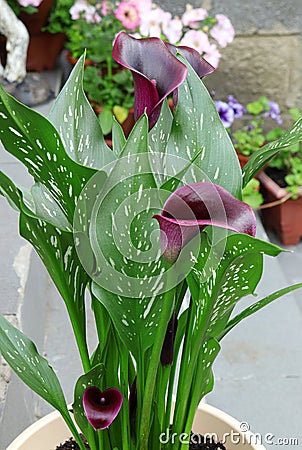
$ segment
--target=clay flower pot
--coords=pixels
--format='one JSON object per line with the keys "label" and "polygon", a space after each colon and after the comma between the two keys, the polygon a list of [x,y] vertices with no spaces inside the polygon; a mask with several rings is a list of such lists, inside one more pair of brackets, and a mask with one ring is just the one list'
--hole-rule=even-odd
{"label": "clay flower pot", "polygon": [[33,14],[29,14],[22,12],[19,17],[25,25],[28,30],[30,37],[27,58],[27,71],[33,71],[52,70],[54,67],[58,57],[64,45],[66,38],[65,34],[63,33],[52,34],[47,31],[40,31],[47,23],[47,19],[52,6],[55,0],[43,0],[39,7],[37,12]]}
{"label": "clay flower pot", "polygon": [[296,199],[292,199],[290,194],[283,188],[282,188],[265,173],[263,172],[258,174],[258,178],[261,183],[261,189],[265,199],[265,204],[261,212],[264,225],[267,229],[275,231],[283,245],[294,245],[298,244],[302,236],[302,197],[300,196]]}
{"label": "clay flower pot", "polygon": [[[202,434],[211,433],[220,440],[225,440],[226,450],[238,450],[239,447],[242,450],[265,450],[265,447],[259,443],[259,439],[249,431],[244,432],[244,427],[234,418],[220,410],[212,406],[202,403],[196,414],[193,429],[194,433],[198,433]],[[54,450],[59,443],[63,442],[70,437],[70,433],[58,412],[53,412],[36,422],[19,435],[6,450]],[[165,435],[161,437],[162,441],[166,439]]]}

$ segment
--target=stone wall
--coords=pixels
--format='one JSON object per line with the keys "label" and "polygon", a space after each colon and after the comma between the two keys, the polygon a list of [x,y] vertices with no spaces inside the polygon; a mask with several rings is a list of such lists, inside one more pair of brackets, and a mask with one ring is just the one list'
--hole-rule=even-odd
{"label": "stone wall", "polygon": [[[235,40],[226,49],[222,49],[222,56],[217,72],[206,79],[206,84],[208,88],[216,92],[216,98],[225,99],[228,94],[233,94],[243,103],[254,100],[262,94],[280,103],[282,111],[286,112],[289,107],[302,107],[302,0],[210,0],[202,1],[188,1],[195,7],[204,7],[210,11],[211,15],[222,13],[228,16],[233,23],[236,33]],[[186,1],[165,0],[160,4],[163,8],[180,15],[185,9]]]}

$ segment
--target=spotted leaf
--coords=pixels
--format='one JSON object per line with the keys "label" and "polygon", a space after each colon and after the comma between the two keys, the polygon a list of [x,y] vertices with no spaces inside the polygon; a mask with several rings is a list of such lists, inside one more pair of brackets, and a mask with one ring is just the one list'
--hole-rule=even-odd
{"label": "spotted leaf", "polygon": [[188,75],[185,81],[178,89],[178,104],[175,111],[173,124],[171,133],[166,150],[168,154],[184,158],[190,161],[202,146],[204,150],[194,163],[200,170],[195,171],[191,170],[192,178],[188,183],[204,181],[210,181],[225,188],[235,197],[240,198],[242,180],[241,171],[237,157],[229,136],[224,127],[220,119],[214,104],[207,90],[198,76],[186,61],[180,56],[178,57],[188,65]]}
{"label": "spotted leaf", "polygon": [[102,380],[104,373],[105,368],[103,364],[97,364],[97,365],[90,370],[90,371],[83,375],[77,380],[74,391],[74,396],[73,411],[76,422],[86,438],[89,439],[89,435],[93,433],[93,428],[89,423],[85,414],[82,401],[83,396],[85,389],[91,386],[96,386],[102,389]]}
{"label": "spotted leaf", "polygon": [[202,239],[200,250],[196,263],[187,279],[193,300],[197,306],[197,319],[194,333],[195,339],[199,335],[204,333],[204,327],[206,322],[207,338],[219,336],[226,324],[237,302],[246,295],[254,293],[262,275],[263,265],[263,255],[276,256],[282,251],[279,247],[244,234],[232,234],[224,240],[218,242],[212,248],[206,235],[202,233]]}
{"label": "spotted leaf", "polygon": [[102,168],[107,164],[115,160],[115,155],[105,142],[99,121],[84,93],[83,88],[84,56],[82,56],[77,63],[69,77],[65,85],[56,99],[48,117],[58,131],[66,151],[70,158],[82,165],[98,169]]}
{"label": "spotted leaf", "polygon": [[46,359],[39,354],[33,342],[26,337],[22,332],[8,322],[4,317],[0,315],[0,351],[5,359],[15,372],[22,380],[26,384],[35,392],[58,410],[64,415],[68,415],[67,405],[58,379],[55,373],[48,363]]}
{"label": "spotted leaf", "polygon": [[148,140],[147,135],[148,129],[147,118],[143,115],[137,123],[131,133],[119,159],[114,165],[109,175],[99,199],[99,203],[95,209],[96,214],[91,222],[89,239],[96,258],[96,262],[99,272],[94,276],[93,293],[108,311],[123,341],[137,357],[141,345],[145,349],[152,345],[161,308],[162,298],[159,291],[163,288],[164,273],[166,266],[160,255],[160,248],[159,231],[155,221],[152,217],[154,213],[159,211],[162,205],[151,169],[148,154]]}
{"label": "spotted leaf", "polygon": [[78,197],[83,187],[89,179],[95,172],[93,169],[81,166],[71,159],[67,154],[64,148],[59,135],[55,128],[46,118],[17,101],[3,90],[0,85],[0,139],[7,151],[13,155],[23,163],[35,180],[44,184],[47,189],[52,192],[53,197],[60,206],[70,223],[72,222],[75,205]]}

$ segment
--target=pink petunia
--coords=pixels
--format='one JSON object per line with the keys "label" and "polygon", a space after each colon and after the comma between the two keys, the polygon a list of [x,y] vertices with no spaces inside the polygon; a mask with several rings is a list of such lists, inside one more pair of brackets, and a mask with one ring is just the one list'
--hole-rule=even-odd
{"label": "pink petunia", "polygon": [[41,0],[18,0],[18,2],[21,6],[25,7],[30,6],[36,7],[40,6],[41,2],[43,1]]}
{"label": "pink petunia", "polygon": [[149,11],[144,12],[141,16],[140,34],[144,36],[156,37],[161,38],[162,29],[171,19],[171,14],[157,7]]}
{"label": "pink petunia", "polygon": [[135,5],[130,2],[125,1],[120,3],[114,13],[115,17],[121,22],[124,27],[130,30],[132,30],[138,27],[140,23],[140,20],[139,13]]}
{"label": "pink petunia", "polygon": [[140,16],[143,14],[145,14],[152,9],[152,0],[131,0],[127,1],[132,5],[135,6]]}
{"label": "pink petunia", "polygon": [[85,18],[86,22],[91,23],[95,23],[100,21],[100,17],[97,14],[94,6],[90,5],[86,0],[77,0],[74,4],[69,10],[72,20],[77,20],[81,17]]}
{"label": "pink petunia", "polygon": [[208,14],[206,10],[202,8],[192,8],[192,6],[191,5],[187,5],[186,10],[182,17],[182,21],[184,26],[187,26],[193,29],[197,29],[199,26],[200,21],[204,20],[208,15]]}
{"label": "pink petunia", "polygon": [[207,62],[208,62],[215,68],[217,68],[221,57],[221,55],[216,45],[214,44],[210,44],[203,55],[203,56]]}
{"label": "pink petunia", "polygon": [[235,35],[235,31],[230,21],[226,16],[221,14],[216,14],[217,23],[210,31],[211,36],[215,39],[222,48],[226,47],[227,45],[233,41]]}
{"label": "pink petunia", "polygon": [[181,45],[186,46],[193,48],[201,54],[207,51],[210,47],[210,43],[207,34],[200,30],[190,30],[185,33],[185,34],[180,43]]}
{"label": "pink petunia", "polygon": [[177,18],[175,18],[163,24],[163,31],[166,37],[169,41],[170,43],[175,44],[181,39],[183,26],[181,20]]}

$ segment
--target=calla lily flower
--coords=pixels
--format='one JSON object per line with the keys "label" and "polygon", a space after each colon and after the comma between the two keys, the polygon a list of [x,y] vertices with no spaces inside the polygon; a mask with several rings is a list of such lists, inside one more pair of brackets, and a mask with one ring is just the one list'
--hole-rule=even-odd
{"label": "calla lily flower", "polygon": [[149,118],[149,128],[151,129],[155,124],[159,116],[163,100],[179,86],[183,83],[187,75],[187,67],[177,59],[159,38],[153,38],[137,39],[122,31],[116,36],[114,43],[112,55],[118,63],[132,72],[134,83],[134,115],[136,120],[143,114],[145,110]]}
{"label": "calla lily flower", "polygon": [[168,48],[170,52],[176,56],[178,50],[182,55],[189,63],[200,78],[210,74],[215,71],[215,68],[208,62],[194,49],[190,47],[186,46],[176,46],[169,43],[165,42],[166,47]]}
{"label": "calla lily flower", "polygon": [[117,389],[113,388],[108,389],[102,392],[100,389],[94,386],[89,386],[84,392],[82,401],[85,413],[88,420],[95,430],[101,430],[109,427],[120,411],[123,401],[121,392]]}
{"label": "calla lily flower", "polygon": [[171,263],[175,262],[178,257],[181,250],[189,241],[207,226],[211,225],[254,236],[256,232],[256,220],[255,215],[251,207],[232,196],[229,192],[222,187],[209,182],[201,182],[180,187],[171,194],[165,203],[161,214],[158,214],[154,216],[158,221],[161,230],[164,234],[162,241],[163,255],[166,260]]}

